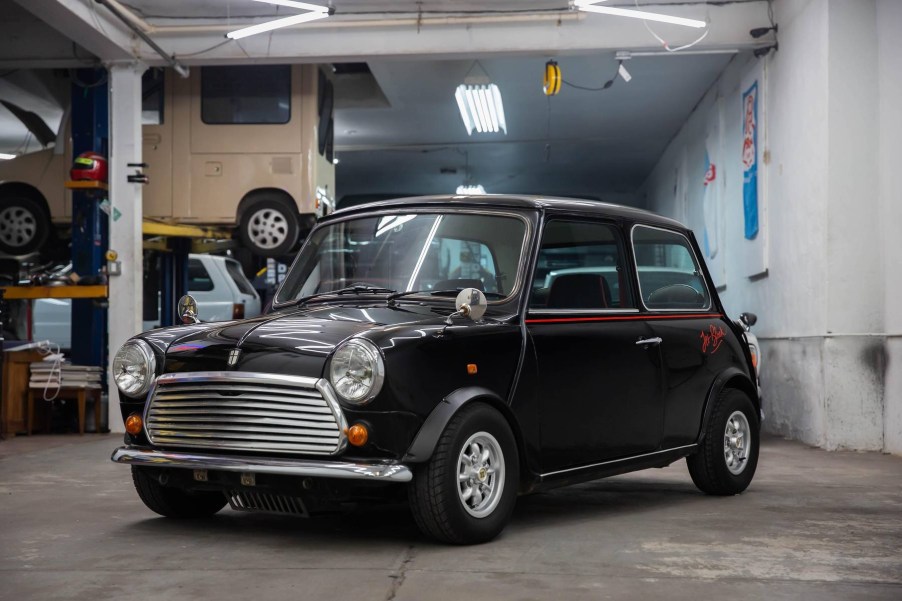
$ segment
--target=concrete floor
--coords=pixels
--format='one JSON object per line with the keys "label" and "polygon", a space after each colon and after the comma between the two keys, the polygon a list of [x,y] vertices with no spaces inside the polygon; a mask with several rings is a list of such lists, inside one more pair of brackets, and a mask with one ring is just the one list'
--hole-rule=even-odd
{"label": "concrete floor", "polygon": [[351,599],[356,600],[603,599],[819,599],[902,599],[902,458],[877,454],[832,453],[777,439],[765,440],[757,477],[745,495],[715,499],[696,492],[683,461],[663,470],[651,470],[520,499],[511,525],[496,542],[474,547],[444,547],[422,539],[404,508],[368,509],[341,517],[310,519],[242,514],[227,509],[208,521],[180,522],[159,518],[144,508],[132,489],[128,469],[107,461],[119,438],[115,435],[23,437],[0,442],[0,600],[121,599],[127,596],[145,601],[187,599]]}

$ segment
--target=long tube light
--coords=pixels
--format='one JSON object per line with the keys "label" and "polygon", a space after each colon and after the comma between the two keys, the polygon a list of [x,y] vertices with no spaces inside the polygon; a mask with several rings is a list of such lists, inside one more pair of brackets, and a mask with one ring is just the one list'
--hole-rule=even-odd
{"label": "long tube light", "polygon": [[472,135],[474,129],[479,133],[496,133],[500,131],[507,133],[503,104],[499,88],[496,84],[477,85],[471,84],[461,84],[456,88],[455,97],[460,113],[468,135]]}
{"label": "long tube light", "polygon": [[254,1],[300,9],[308,12],[258,24],[227,33],[227,37],[233,39],[239,39],[277,29],[329,17],[329,8],[292,0],[254,0]]}
{"label": "long tube light", "polygon": [[619,8],[615,7],[597,6],[597,3],[602,2],[607,0],[575,0],[574,5],[581,10],[595,13],[627,17],[697,28],[704,28],[707,24],[703,21],[650,12]]}

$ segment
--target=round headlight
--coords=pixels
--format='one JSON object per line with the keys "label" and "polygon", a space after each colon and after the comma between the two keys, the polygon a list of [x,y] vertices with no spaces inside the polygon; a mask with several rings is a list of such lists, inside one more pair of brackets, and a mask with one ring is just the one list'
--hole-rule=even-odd
{"label": "round headlight", "polygon": [[148,344],[142,340],[137,339],[126,342],[114,356],[112,367],[112,374],[115,382],[121,393],[130,397],[139,397],[144,395],[149,391],[156,372],[156,363],[154,353]]}
{"label": "round headlight", "polygon": [[330,363],[329,374],[329,379],[337,394],[343,399],[355,405],[362,405],[372,400],[380,391],[384,378],[384,365],[378,348],[368,340],[355,338],[348,341],[340,346],[335,352]]}

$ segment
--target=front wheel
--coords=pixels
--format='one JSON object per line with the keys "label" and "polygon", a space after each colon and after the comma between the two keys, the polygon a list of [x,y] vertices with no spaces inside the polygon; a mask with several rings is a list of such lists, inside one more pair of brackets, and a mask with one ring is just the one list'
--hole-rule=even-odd
{"label": "front wheel", "polygon": [[688,468],[693,481],[702,492],[714,495],[732,495],[741,493],[749,486],[756,470],[759,452],[760,425],[754,405],[746,394],[736,389],[724,389],[716,399],[701,447],[697,453],[687,458]]}
{"label": "front wheel", "polygon": [[145,505],[154,512],[166,517],[175,518],[202,518],[212,516],[224,507],[226,503],[226,498],[222,493],[214,492],[199,492],[193,493],[174,487],[164,486],[143,468],[132,466],[132,475],[135,488],[139,496]]}
{"label": "front wheel", "polygon": [[498,535],[506,525],[515,506],[519,477],[519,464],[516,442],[508,423],[496,410],[479,403],[462,408],[452,419],[443,433],[429,462],[419,467],[409,490],[409,500],[416,523],[423,533],[440,541],[458,544],[471,544],[489,541]]}

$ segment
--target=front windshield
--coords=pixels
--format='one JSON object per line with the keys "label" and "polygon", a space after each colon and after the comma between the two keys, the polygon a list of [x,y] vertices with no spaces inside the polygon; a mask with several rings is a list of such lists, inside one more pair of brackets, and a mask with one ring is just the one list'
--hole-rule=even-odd
{"label": "front windshield", "polygon": [[526,233],[526,223],[522,218],[499,215],[455,213],[444,214],[424,213],[399,213],[344,220],[321,228],[312,234],[278,293],[276,303],[284,303],[353,286],[370,287],[399,292],[418,290],[443,291],[475,287],[496,298],[508,297],[517,287],[518,271]]}

